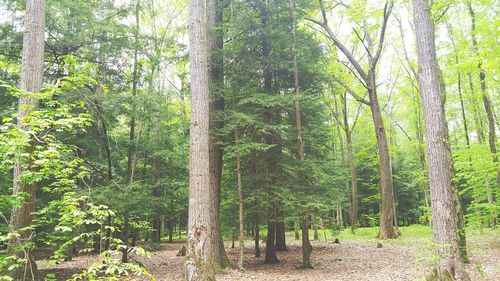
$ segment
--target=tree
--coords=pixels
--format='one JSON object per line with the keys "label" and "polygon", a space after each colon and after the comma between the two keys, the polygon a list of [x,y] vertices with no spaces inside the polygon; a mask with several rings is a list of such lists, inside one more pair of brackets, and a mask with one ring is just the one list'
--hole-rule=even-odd
{"label": "tree", "polygon": [[219,141],[219,131],[223,129],[224,124],[220,116],[225,107],[224,94],[224,70],[222,53],[223,45],[223,33],[221,28],[223,15],[223,8],[219,0],[208,0],[208,18],[209,36],[208,36],[210,72],[210,168],[210,176],[211,194],[213,197],[214,207],[216,211],[213,215],[216,222],[214,232],[217,250],[212,255],[216,266],[224,268],[230,264],[225,250],[221,232],[219,219],[220,201],[221,186],[223,166],[223,150]]}
{"label": "tree", "polygon": [[190,143],[189,196],[188,238],[187,255],[185,266],[185,279],[189,281],[200,280],[214,280],[214,267],[212,256],[216,244],[213,231],[217,222],[213,220],[214,210],[213,198],[210,193],[209,125],[210,121],[209,83],[210,79],[209,64],[207,9],[204,1],[194,0],[189,2],[189,27],[191,99]]}
{"label": "tree", "polygon": [[[495,120],[493,114],[490,98],[486,88],[486,72],[482,66],[482,61],[479,61],[478,66],[483,105],[487,115],[488,129],[488,140],[490,152],[492,156],[493,163],[497,164],[499,162],[497,154],[496,141],[496,137]],[[471,27],[472,43],[475,54],[478,56],[479,54],[478,44],[476,36],[476,20],[475,13],[470,0],[468,3],[469,13],[471,20]],[[488,203],[494,206],[494,195],[488,186],[488,199]],[[500,188],[500,169],[497,168],[496,178],[497,184]],[[490,219],[490,223],[492,227],[496,227],[496,218],[494,214]],[[486,181],[489,181],[487,178]],[[489,183],[485,183],[488,185]]]}
{"label": "tree", "polygon": [[[337,37],[329,25],[323,1],[319,0],[322,17],[322,21],[310,19],[325,30],[328,38],[347,58],[365,87],[368,93],[369,100],[365,100],[347,87],[346,90],[358,101],[370,107],[376,135],[379,160],[379,171],[380,177],[379,181],[381,198],[380,201],[380,221],[379,238],[383,239],[388,238],[396,238],[397,234],[394,228],[394,191],[392,173],[387,137],[377,91],[376,72],[379,61],[384,45],[385,35],[388,21],[393,9],[394,3],[391,1],[386,2],[384,7],[382,23],[380,29],[379,40],[374,50],[366,22],[363,23],[364,35],[364,39],[358,36],[366,52],[368,59],[368,71],[364,70],[360,63],[341,41]],[[343,82],[341,86],[347,86]]]}
{"label": "tree", "polygon": [[[24,162],[17,161],[14,168],[14,173],[13,196],[20,195],[25,196],[24,201],[21,206],[15,206],[12,210],[10,222],[13,231],[18,231],[19,237],[12,239],[9,248],[9,252],[25,260],[26,266],[13,272],[13,276],[15,280],[36,280],[36,275],[37,267],[29,248],[23,248],[23,244],[31,241],[33,237],[33,233],[30,228],[32,224],[35,205],[37,186],[35,179],[26,178],[25,174],[30,172],[32,161],[29,159]],[[45,0],[28,0],[26,3],[26,10],[24,20],[24,26],[22,60],[21,79],[20,88],[29,93],[39,93],[43,88],[45,32]],[[17,125],[20,130],[29,130],[25,123],[31,112],[40,104],[38,98],[27,96],[21,96],[19,99],[18,108]],[[32,139],[28,151],[33,151],[36,144]]]}
{"label": "tree", "polygon": [[429,180],[431,195],[432,218],[435,242],[439,245],[438,254],[440,258],[437,271],[440,280],[470,280],[464,270],[461,260],[457,210],[460,206],[458,200],[456,200],[457,192],[453,182],[453,166],[448,138],[448,130],[446,122],[444,106],[444,87],[436,56],[434,26],[431,16],[428,0],[413,0],[413,9],[416,37],[417,53],[419,68],[417,77],[421,94],[426,135]]}
{"label": "tree", "polygon": [[[292,29],[292,35],[291,54],[293,66],[294,95],[295,119],[297,153],[299,162],[303,163],[305,159],[304,148],[304,144],[302,136],[302,122],[301,117],[300,94],[300,86],[297,60],[296,15],[295,0],[290,0],[290,8]],[[310,257],[312,252],[312,248],[309,237],[309,213],[304,206],[303,217],[301,222],[302,236],[302,268],[312,268]],[[299,175],[299,180],[301,185],[305,185],[305,175]]]}

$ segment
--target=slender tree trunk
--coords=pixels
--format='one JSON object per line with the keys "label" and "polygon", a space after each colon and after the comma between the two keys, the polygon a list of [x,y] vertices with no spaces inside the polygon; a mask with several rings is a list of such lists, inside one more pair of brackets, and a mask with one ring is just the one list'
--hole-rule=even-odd
{"label": "slender tree trunk", "polygon": [[[313,232],[313,240],[317,241],[319,239],[318,232],[317,222],[316,215],[316,211],[313,211],[311,214],[311,221]],[[337,211],[339,210],[337,204]]]}
{"label": "slender tree trunk", "polygon": [[[237,151],[236,158],[237,185],[239,200],[239,248],[238,267],[241,272],[244,268],[243,269],[244,246],[243,240],[244,238],[244,227],[243,214],[244,216],[243,209],[243,193],[242,189],[241,170],[241,166],[240,155]],[[235,135],[235,143],[238,147],[238,131],[236,128]]]}
{"label": "slender tree trunk", "polygon": [[438,254],[440,258],[437,270],[440,280],[470,280],[464,270],[461,259],[460,247],[459,226],[457,211],[458,207],[456,197],[456,189],[453,185],[453,167],[450,149],[447,138],[447,128],[443,104],[444,88],[439,84],[442,82],[438,63],[436,58],[434,30],[433,21],[431,17],[429,3],[425,0],[413,0],[414,18],[419,69],[418,74],[418,80],[421,92],[426,132],[429,180],[431,192],[434,236],[434,240],[439,246]]}
{"label": "slender tree trunk", "polygon": [[[299,163],[304,163],[305,158],[304,149],[304,145],[302,137],[302,121],[300,101],[300,85],[298,69],[297,56],[296,22],[296,13],[295,0],[290,0],[290,8],[292,29],[292,37],[291,52],[293,67],[295,98],[294,96],[295,114],[295,126],[297,133],[296,141],[297,141]],[[308,210],[303,210],[302,231],[302,248],[303,262],[302,266],[305,268],[312,268],[310,257],[312,252],[312,248],[309,237],[308,228]],[[299,184],[302,186],[306,184],[305,175],[303,174],[299,174]]]}
{"label": "slender tree trunk", "polygon": [[189,4],[189,41],[191,92],[191,113],[190,134],[189,205],[187,254],[184,277],[186,281],[215,280],[214,263],[212,255],[217,248],[213,232],[218,221],[214,221],[215,205],[211,196],[210,163],[209,149],[210,145],[209,136],[210,115],[209,88],[210,75],[209,66],[209,56],[207,10],[205,2],[201,0],[191,0]]}
{"label": "slender tree trunk", "polygon": [[350,216],[351,230],[355,231],[357,227],[358,209],[357,186],[357,176],[356,172],[355,161],[353,152],[352,137],[352,131],[350,131],[347,116],[347,107],[344,103],[344,126],[346,138],[348,157],[348,162],[350,170],[351,184],[351,205]]}
{"label": "slender tree trunk", "polygon": [[295,240],[299,240],[300,239],[299,230],[299,225],[300,225],[299,221],[295,220],[294,221],[294,232]]}
{"label": "slender tree trunk", "polygon": [[[488,125],[488,136],[489,146],[490,152],[492,156],[493,162],[497,165],[499,161],[497,156],[496,139],[496,135],[495,122],[491,106],[491,102],[488,94],[486,90],[486,73],[482,66],[481,60],[478,64],[478,68],[483,104],[484,108],[487,115]],[[479,50],[477,44],[476,32],[475,27],[475,14],[470,0],[468,3],[469,13],[471,20],[471,29],[473,48],[477,56],[479,57]],[[494,194],[492,193],[490,188],[487,188],[487,198],[489,204],[494,205]],[[496,218],[494,213],[490,220],[491,227],[496,227]],[[496,180],[499,187],[500,185],[500,169],[497,169]]]}
{"label": "slender tree trunk", "polygon": [[224,96],[223,92],[224,82],[223,59],[221,50],[223,49],[223,32],[221,28],[223,14],[220,0],[207,0],[208,10],[207,20],[209,31],[208,38],[210,73],[210,144],[210,183],[212,200],[216,212],[212,215],[216,223],[213,232],[214,236],[213,239],[216,243],[212,257],[215,267],[224,268],[230,265],[224,246],[220,225],[219,217],[221,184],[223,165],[223,150],[219,143],[218,131],[222,130],[224,126],[220,113],[224,110],[225,106]]}
{"label": "slender tree trunk", "polygon": [[260,246],[259,248],[260,238],[260,229],[258,221],[258,219],[257,217],[254,225],[255,229],[254,240],[255,253],[255,257],[260,257],[261,255]]}
{"label": "slender tree trunk", "polygon": [[310,243],[309,234],[309,215],[306,211],[303,215],[301,224],[302,232],[302,267],[305,268],[312,268],[312,264],[310,258],[312,251],[312,247]]}
{"label": "slender tree trunk", "polygon": [[394,229],[394,194],[390,158],[386,133],[381,110],[379,105],[377,93],[376,94],[375,78],[373,73],[369,73],[370,80],[368,92],[370,99],[370,106],[377,140],[377,144],[379,156],[380,192],[381,196],[380,209],[380,221],[379,238],[381,239],[394,238],[398,237]]}
{"label": "slender tree trunk", "polygon": [[112,166],[112,162],[110,145],[106,122],[101,108],[99,104],[97,99],[95,99],[94,102],[96,110],[98,114],[98,126],[100,135],[104,145],[106,155],[107,167],[107,173],[108,181],[111,181],[113,179]]}
{"label": "slender tree trunk", "polygon": [[284,221],[284,213],[282,204],[278,204],[277,216],[276,229],[276,250],[279,251],[287,251],[285,236],[286,235]]}
{"label": "slender tree trunk", "polygon": [[174,225],[173,221],[170,218],[167,222],[168,226],[168,241],[169,243],[173,243],[173,239]]}
{"label": "slender tree trunk", "polygon": [[323,231],[324,238],[324,242],[327,242],[327,238],[325,228],[324,221],[322,217],[320,217],[320,226]]}
{"label": "slender tree trunk", "polygon": [[122,248],[122,263],[127,263],[128,261],[128,244],[130,231],[129,230],[129,216],[127,215],[125,215],[123,228],[122,231],[122,240],[124,246],[126,246]]}
{"label": "slender tree trunk", "polygon": [[[24,229],[32,225],[33,215],[35,208],[36,194],[37,186],[35,182],[28,183],[24,183],[18,179],[24,173],[32,168],[33,161],[29,160],[25,162],[16,161],[14,171],[13,195],[26,194],[24,201],[22,205],[13,207],[10,219],[12,230],[18,232],[19,237],[11,240],[7,252],[27,261],[23,267],[13,271],[11,276],[16,280],[35,280],[37,277],[37,266],[30,250],[28,249],[17,250],[23,246],[23,243],[30,242],[33,236],[33,231]],[[35,93],[40,92],[43,86],[45,22],[45,0],[27,0],[24,21],[22,60],[20,88],[26,92]],[[22,130],[29,130],[29,125],[25,124],[24,118],[29,115],[40,104],[38,99],[27,97],[20,97],[18,104],[17,126]],[[31,143],[31,146],[27,150],[28,153],[34,150],[35,143]]]}
{"label": "slender tree trunk", "polygon": [[134,179],[136,158],[136,142],[135,138],[136,116],[136,99],[139,81],[138,66],[139,39],[140,9],[140,0],[137,0],[136,4],[135,13],[135,29],[134,34],[135,38],[134,47],[134,55],[132,85],[131,112],[130,126],[129,139],[128,158],[127,165],[127,184],[131,185]]}

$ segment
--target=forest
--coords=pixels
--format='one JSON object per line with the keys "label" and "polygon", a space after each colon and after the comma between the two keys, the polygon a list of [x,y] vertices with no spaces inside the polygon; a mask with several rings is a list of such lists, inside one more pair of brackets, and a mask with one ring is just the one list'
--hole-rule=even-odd
{"label": "forest", "polygon": [[500,217],[500,41],[499,1],[491,0],[0,0],[0,280],[183,280],[187,281],[240,280],[499,280],[500,232],[498,225]]}

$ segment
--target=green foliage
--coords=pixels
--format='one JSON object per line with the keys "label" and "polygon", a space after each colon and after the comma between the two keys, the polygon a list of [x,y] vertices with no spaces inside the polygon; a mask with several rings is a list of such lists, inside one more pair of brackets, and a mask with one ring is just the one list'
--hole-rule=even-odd
{"label": "green foliage", "polygon": [[[146,278],[149,280],[156,280],[153,276],[147,272],[145,268],[139,265],[132,263],[123,263],[112,256],[119,254],[119,251],[105,251],[101,253],[101,261],[92,264],[81,273],[74,275],[70,280],[74,281],[83,280],[135,280],[138,278]],[[145,252],[139,248],[129,248],[129,253],[141,256],[147,256],[146,252]]]}

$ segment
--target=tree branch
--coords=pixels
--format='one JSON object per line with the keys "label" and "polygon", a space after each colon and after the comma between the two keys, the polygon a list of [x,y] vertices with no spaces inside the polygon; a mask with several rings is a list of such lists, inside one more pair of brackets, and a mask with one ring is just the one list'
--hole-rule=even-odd
{"label": "tree branch", "polygon": [[380,38],[378,43],[378,47],[375,55],[372,60],[372,65],[373,69],[376,66],[381,54],[383,47],[385,38],[385,34],[387,26],[388,20],[392,11],[394,4],[392,1],[386,2],[384,9],[384,13],[382,27],[380,33]]}

